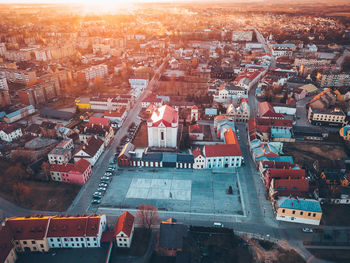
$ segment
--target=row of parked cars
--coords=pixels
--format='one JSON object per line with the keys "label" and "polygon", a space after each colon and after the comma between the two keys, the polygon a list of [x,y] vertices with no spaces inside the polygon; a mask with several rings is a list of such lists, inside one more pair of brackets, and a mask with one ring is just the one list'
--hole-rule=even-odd
{"label": "row of parked cars", "polygon": [[101,202],[101,200],[107,189],[112,179],[113,174],[116,168],[115,164],[114,163],[110,163],[108,166],[108,167],[104,174],[101,178],[101,182],[99,184],[97,189],[94,193],[93,195],[92,204],[100,204]]}

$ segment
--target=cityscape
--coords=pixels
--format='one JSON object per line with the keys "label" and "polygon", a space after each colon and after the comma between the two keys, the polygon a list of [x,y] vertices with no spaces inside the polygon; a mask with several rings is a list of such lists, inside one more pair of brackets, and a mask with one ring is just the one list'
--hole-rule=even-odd
{"label": "cityscape", "polygon": [[273,0],[145,1],[38,0],[22,1],[0,0],[0,263],[59,263],[63,262],[106,263],[212,263],[303,263],[350,262],[350,2],[346,0],[277,1]]}

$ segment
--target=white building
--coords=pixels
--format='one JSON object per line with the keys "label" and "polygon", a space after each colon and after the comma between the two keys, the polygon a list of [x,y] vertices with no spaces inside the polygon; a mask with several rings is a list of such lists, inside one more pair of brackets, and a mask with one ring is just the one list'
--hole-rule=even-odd
{"label": "white building", "polygon": [[7,81],[5,76],[0,76],[0,89],[4,90],[8,90],[8,86]]}
{"label": "white building", "polygon": [[252,41],[253,33],[252,31],[233,31],[232,34],[232,41]]}
{"label": "white building", "polygon": [[163,148],[165,147],[176,148],[177,146],[178,120],[179,122],[178,112],[174,109],[168,105],[164,105],[154,111],[151,117],[147,122],[148,132],[148,147],[159,147]]}
{"label": "white building", "polygon": [[133,95],[137,98],[141,94],[143,90],[147,88],[149,81],[150,80],[146,79],[132,78],[134,79],[129,79],[130,87],[131,85]]}
{"label": "white building", "polygon": [[191,121],[194,120],[194,121],[198,121],[199,119],[199,110],[197,106],[192,106],[191,109]]}
{"label": "white building", "polygon": [[103,141],[95,136],[91,136],[87,141],[87,143],[81,146],[81,148],[75,153],[74,157],[74,161],[76,162],[80,159],[85,159],[90,162],[91,166],[93,166],[97,161],[101,155],[104,150],[105,146]]}
{"label": "white building", "polygon": [[200,148],[195,148],[197,149],[193,150],[194,163],[193,164],[193,169],[202,169],[206,168],[206,160]]}
{"label": "white building", "polygon": [[15,124],[7,126],[0,130],[0,139],[7,142],[12,142],[12,141],[17,139],[23,136],[22,130],[21,127]]}
{"label": "white building", "polygon": [[50,164],[65,164],[69,162],[72,157],[72,151],[70,150],[74,148],[73,141],[72,139],[68,139],[60,142],[48,155],[48,160]]}
{"label": "white building", "polygon": [[116,223],[114,233],[116,243],[118,247],[124,247],[130,248],[131,245],[134,232],[134,216],[128,212],[126,211],[119,217],[117,222]]}
{"label": "white building", "polygon": [[108,69],[107,65],[103,64],[98,65],[92,66],[91,67],[78,71],[77,74],[83,74],[85,78],[86,81],[92,80],[96,78],[97,77],[104,78],[108,73]]}

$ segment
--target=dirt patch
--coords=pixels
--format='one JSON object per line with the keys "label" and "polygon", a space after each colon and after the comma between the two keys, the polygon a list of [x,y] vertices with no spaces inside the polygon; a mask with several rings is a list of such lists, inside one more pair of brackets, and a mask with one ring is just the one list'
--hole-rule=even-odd
{"label": "dirt patch", "polygon": [[297,142],[293,143],[284,143],[283,151],[285,155],[293,156],[295,163],[302,165],[309,166],[316,160],[320,160],[324,159],[329,160],[338,160],[347,157],[347,155],[343,144],[326,143],[324,142],[321,143],[317,142]]}
{"label": "dirt patch", "polygon": [[144,148],[148,146],[148,137],[147,126],[146,122],[142,122],[132,143],[134,144],[136,148]]}

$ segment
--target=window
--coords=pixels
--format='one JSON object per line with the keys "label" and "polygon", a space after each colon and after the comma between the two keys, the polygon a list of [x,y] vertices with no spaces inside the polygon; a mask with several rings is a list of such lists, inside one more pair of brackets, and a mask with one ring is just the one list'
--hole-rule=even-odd
{"label": "window", "polygon": [[97,246],[97,243],[94,243],[94,246]]}
{"label": "window", "polygon": [[37,248],[35,247],[33,247],[33,250],[37,250]]}
{"label": "window", "polygon": [[300,215],[303,215],[303,212],[300,212]]}
{"label": "window", "polygon": [[164,132],[162,130],[161,135],[161,140],[164,140]]}
{"label": "window", "polygon": [[316,217],[316,213],[313,213],[313,217]]}
{"label": "window", "polygon": [[308,213],[308,216],[311,216],[311,213]]}
{"label": "window", "polygon": [[83,241],[83,238],[79,239],[82,241]]}
{"label": "window", "polygon": [[76,238],[76,241],[79,241],[79,238]]}
{"label": "window", "polygon": [[72,247],[74,247],[74,243],[73,242]]}
{"label": "window", "polygon": [[294,211],[293,209],[292,214],[295,214],[295,210]]}
{"label": "window", "polygon": [[44,248],[44,245],[42,244],[39,245],[41,246],[39,247]]}
{"label": "window", "polygon": [[94,237],[93,240],[96,241],[96,237]]}
{"label": "window", "polygon": [[282,209],[282,213],[285,213],[285,209]]}
{"label": "window", "polygon": [[27,241],[23,241],[23,244],[27,244]]}
{"label": "window", "polygon": [[126,242],[126,239],[123,240]]}

